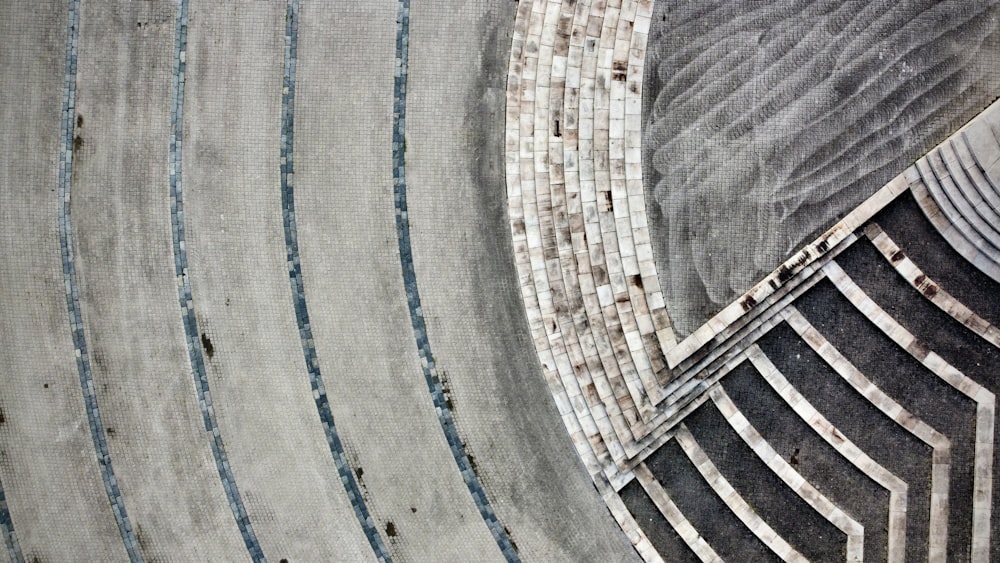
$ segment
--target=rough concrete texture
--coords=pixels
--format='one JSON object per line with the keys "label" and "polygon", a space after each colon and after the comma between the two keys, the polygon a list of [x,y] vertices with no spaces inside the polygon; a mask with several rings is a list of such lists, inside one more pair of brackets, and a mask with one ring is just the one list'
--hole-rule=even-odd
{"label": "rough concrete texture", "polygon": [[654,250],[671,320],[679,334],[689,334],[777,265],[993,101],[1000,90],[998,2],[908,0],[900,2],[835,1],[705,2],[662,0],[656,3],[647,53],[644,92],[644,173]]}
{"label": "rough concrete texture", "polygon": [[[0,2],[0,422],[0,561],[627,561],[694,560],[706,545],[729,561],[778,561],[775,539],[746,524],[757,519],[812,561],[844,560],[846,535],[803,498],[817,491],[863,527],[866,560],[922,560],[932,546],[932,450],[856,392],[792,325],[783,302],[744,339],[712,341],[697,351],[733,359],[716,379],[767,446],[752,448],[717,402],[691,403],[680,442],[655,423],[668,407],[655,404],[633,430],[658,434],[614,463],[645,463],[642,484],[625,465],[590,474],[581,459],[602,447],[603,401],[633,401],[624,380],[590,380],[579,343],[571,356],[541,358],[531,330],[544,322],[514,243],[534,217],[509,215],[506,150],[544,156],[526,166],[548,169],[546,148],[507,135],[509,78],[538,113],[513,128],[541,129],[562,113],[532,86],[539,61],[551,66],[545,84],[564,89],[600,129],[635,183],[639,149],[613,135],[638,139],[639,100],[624,101],[625,84],[645,83],[643,151],[654,248],[670,315],[682,335],[984,106],[1000,91],[998,9],[993,2],[656,2],[645,68],[640,60],[651,1],[347,0],[28,2]],[[928,368],[931,349],[990,393],[999,391],[1000,352],[919,295],[863,237],[836,259],[871,297],[922,341],[903,350],[825,280],[789,300],[820,332],[882,390],[951,441],[945,559],[980,562],[1000,556],[1000,516],[978,529],[968,507],[991,508],[976,492],[980,455],[999,455],[977,439],[996,417]],[[929,275],[990,322],[1000,321],[996,284],[964,263],[905,193],[874,218]],[[892,496],[873,476],[876,461],[907,483],[906,551],[893,553]],[[572,328],[585,333],[607,317],[650,324],[624,291]],[[622,228],[644,234],[646,219],[631,191],[617,193]],[[784,394],[799,391],[830,422],[831,444]],[[647,338],[603,351],[609,366],[646,347],[670,347],[645,326]],[[778,455],[813,487],[802,493],[768,463]],[[761,349],[792,384],[776,391],[760,369]],[[595,111],[594,66],[619,83]],[[707,466],[732,485],[752,515],[736,513]],[[689,527],[676,530],[658,506],[664,490]],[[552,127],[555,167],[576,130]],[[599,258],[583,230],[573,238],[574,252]],[[723,368],[706,360],[687,388]],[[563,380],[546,382],[542,362],[558,363]],[[520,34],[526,57],[511,64],[512,38]],[[551,198],[530,209],[540,214],[561,212]],[[566,346],[556,328],[544,327],[553,347]],[[554,390],[563,384],[580,391],[570,399]],[[610,245],[620,226],[602,227]],[[541,242],[551,258],[558,240]],[[538,192],[552,192],[539,173]]]}

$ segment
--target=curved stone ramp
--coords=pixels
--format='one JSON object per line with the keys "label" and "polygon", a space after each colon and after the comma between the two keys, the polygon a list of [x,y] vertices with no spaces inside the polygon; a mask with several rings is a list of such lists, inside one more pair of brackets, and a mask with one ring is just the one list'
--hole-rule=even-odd
{"label": "curved stone ramp", "polygon": [[804,557],[775,532],[746,502],[718,470],[698,444],[685,425],[681,423],[676,429],[675,438],[684,452],[716,493],[726,504],[729,508],[755,536],[784,561],[807,561]]}
{"label": "curved stone ramp", "polygon": [[971,124],[961,135],[963,143],[956,142],[956,149],[963,165],[974,181],[976,188],[984,199],[988,201],[994,211],[1000,212],[1000,152],[996,151],[996,146],[1000,140],[1000,116],[995,112],[987,115],[987,119]]}
{"label": "curved stone ramp", "polygon": [[716,385],[710,392],[711,399],[730,425],[754,452],[780,479],[809,505],[846,535],[846,560],[853,562],[863,561],[864,535],[864,528],[849,515],[835,505],[803,477],[769,445],[739,410],[721,386]]}
{"label": "curved stone ramp", "polygon": [[989,559],[990,549],[990,526],[993,498],[992,489],[993,479],[995,405],[995,395],[956,369],[920,342],[865,294],[836,262],[829,262],[823,270],[839,291],[881,331],[938,377],[977,404],[976,419],[974,486],[971,517],[973,525],[971,555],[973,561],[985,561]]}
{"label": "curved stone ramp", "polygon": [[977,314],[942,288],[937,282],[927,276],[880,227],[877,223],[869,223],[865,229],[865,234],[882,255],[905,280],[933,304],[995,347],[1000,348],[1000,330],[991,323]]}
{"label": "curved stone ramp", "polygon": [[697,557],[703,562],[723,562],[719,556],[697,531],[672,500],[667,492],[644,464],[640,464],[633,470],[636,478],[660,512]]}
{"label": "curved stone ramp", "polygon": [[[952,247],[975,266],[995,280],[1000,282],[1000,216],[996,207],[996,185],[990,183],[984,170],[992,169],[993,164],[1000,156],[1000,142],[992,132],[991,125],[1000,109],[1000,102],[996,102],[984,111],[982,117],[963,127],[943,145],[916,162],[914,170],[910,172],[914,195],[926,215]],[[974,165],[971,149],[976,148]]]}
{"label": "curved stone ramp", "polygon": [[[625,297],[641,293],[627,290],[621,257],[625,255],[629,275],[641,277],[635,249],[617,247],[619,239],[615,215],[628,211],[626,195],[612,211],[611,172],[609,165],[612,96],[601,94],[612,86],[612,61],[616,56],[627,64],[630,50],[637,57],[643,45],[642,20],[648,20],[648,3],[578,3],[572,13],[557,2],[534,2],[519,9],[508,81],[507,150],[509,208],[516,256],[537,346],[550,382],[562,384],[553,391],[573,402],[584,435],[574,440],[582,446],[584,437],[593,442],[599,456],[610,456],[600,464],[613,476],[608,462],[619,462],[636,451],[631,445],[633,431],[645,432],[640,419],[653,413],[645,392],[657,389],[647,348],[654,350],[651,328],[656,326],[646,304],[627,304]],[[626,105],[618,97],[634,95],[631,113],[637,111],[638,90],[614,98],[623,137]],[[652,271],[651,255],[642,268]],[[630,33],[632,20],[637,21],[636,33]],[[598,201],[598,180],[604,193]]]}
{"label": "curved stone ramp", "polygon": [[950,457],[950,442],[948,438],[905,409],[897,402],[879,389],[830,344],[794,307],[790,306],[782,310],[782,316],[803,340],[856,391],[886,416],[924,443],[932,448],[931,503],[929,527],[929,561],[944,561],[947,550],[948,512]]}
{"label": "curved stone ramp", "polygon": [[796,390],[758,346],[754,345],[747,349],[747,357],[765,380],[782,398],[819,436],[859,469],[882,487],[889,491],[888,548],[888,560],[894,562],[904,561],[906,553],[907,484],[874,460],[841,433],[811,404]]}

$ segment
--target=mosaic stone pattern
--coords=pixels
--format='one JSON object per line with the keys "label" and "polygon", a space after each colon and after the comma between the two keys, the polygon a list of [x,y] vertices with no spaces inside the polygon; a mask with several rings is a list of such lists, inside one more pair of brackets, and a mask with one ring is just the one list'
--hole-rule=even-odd
{"label": "mosaic stone pattern", "polygon": [[371,545],[372,550],[380,561],[391,561],[391,557],[379,532],[375,527],[349,463],[336,428],[319,365],[319,360],[314,343],[306,300],[298,249],[294,196],[294,111],[299,5],[296,0],[289,0],[287,9],[285,39],[285,58],[282,97],[281,192],[287,254],[292,295],[303,351],[317,410],[337,469],[360,524]]}
{"label": "mosaic stone pattern", "polygon": [[250,556],[255,561],[266,561],[258,542],[231,469],[225,447],[215,415],[205,364],[203,346],[197,322],[191,286],[188,276],[188,263],[186,255],[182,173],[184,90],[188,18],[188,0],[179,0],[176,22],[174,70],[172,95],[173,99],[171,118],[173,129],[170,141],[170,173],[171,217],[178,297],[181,309],[191,367],[206,432],[210,434],[210,444],[221,483]]}
{"label": "mosaic stone pattern", "polygon": [[76,117],[75,104],[77,57],[80,7],[78,0],[70,2],[65,56],[66,62],[65,86],[63,95],[61,149],[59,166],[60,240],[66,291],[66,300],[80,378],[91,436],[107,494],[127,552],[132,561],[143,561],[114,472],[107,443],[107,435],[100,415],[82,321],[73,245],[71,211],[71,184]]}

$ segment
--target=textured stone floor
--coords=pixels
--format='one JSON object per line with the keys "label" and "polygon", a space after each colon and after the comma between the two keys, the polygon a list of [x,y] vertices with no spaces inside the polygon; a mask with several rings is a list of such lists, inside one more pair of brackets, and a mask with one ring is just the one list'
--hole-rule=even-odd
{"label": "textured stone floor", "polygon": [[702,3],[665,0],[382,0],[367,2],[150,0],[0,4],[0,339],[0,561],[747,561],[986,561],[1000,559],[995,433],[1000,351],[1000,106],[987,107],[1000,93],[997,9],[992,2],[838,2]]}

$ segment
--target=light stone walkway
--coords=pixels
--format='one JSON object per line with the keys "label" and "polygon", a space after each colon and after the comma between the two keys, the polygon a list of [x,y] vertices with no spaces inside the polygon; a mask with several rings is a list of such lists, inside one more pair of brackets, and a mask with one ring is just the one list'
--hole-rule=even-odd
{"label": "light stone walkway", "polygon": [[765,464],[791,489],[817,512],[846,535],[846,560],[850,562],[863,562],[864,530],[862,525],[838,507],[799,474],[792,465],[788,462],[771,447],[744,416],[721,386],[717,385],[709,392],[715,405],[732,428]]}
{"label": "light stone walkway", "polygon": [[974,484],[972,511],[972,561],[989,561],[990,547],[990,524],[993,496],[992,492],[994,448],[995,395],[955,368],[934,352],[929,350],[901,325],[881,308],[857,286],[836,262],[830,262],[823,268],[826,274],[840,292],[882,332],[934,374],[977,404],[976,421]]}
{"label": "light stone walkway", "polygon": [[697,443],[685,425],[681,423],[677,428],[674,437],[686,455],[702,476],[720,498],[745,526],[772,551],[785,562],[804,562],[808,560],[804,557],[782,538],[766,523],[728,482]]}
{"label": "light stone walkway", "polygon": [[844,435],[794,388],[777,368],[757,346],[753,345],[747,349],[747,357],[768,384],[772,387],[803,421],[807,423],[817,434],[847,460],[879,485],[889,491],[888,550],[888,561],[898,563],[905,560],[907,505],[907,484],[875,461]]}
{"label": "light stone walkway", "polygon": [[921,441],[932,448],[931,503],[929,523],[929,562],[945,561],[947,550],[948,514],[949,504],[950,440],[942,434],[905,409],[897,402],[878,388],[819,333],[792,305],[782,310],[782,315],[799,336],[843,379],[877,409]]}
{"label": "light stone walkway", "polygon": [[[284,241],[282,187],[283,136],[282,101],[287,12],[285,4],[255,4],[236,11],[223,4],[193,3],[190,22],[185,95],[184,209],[190,277],[201,331],[214,352],[205,358],[205,370],[210,379],[213,401],[232,465],[241,485],[247,512],[268,559],[343,558],[359,561],[374,561],[373,551],[358,521],[331,452],[315,402],[326,396],[315,397],[303,353],[289,281],[289,267]],[[304,18],[305,34],[327,22]],[[240,112],[229,110],[233,99],[242,100]],[[315,527],[330,533],[316,534]]]}
{"label": "light stone walkway", "polygon": [[634,474],[650,498],[670,525],[700,560],[705,562],[722,563],[722,559],[704,539],[674,503],[667,492],[643,462],[634,469]]}
{"label": "light stone walkway", "polygon": [[96,455],[81,387],[81,381],[68,309],[60,242],[60,212],[63,202],[58,193],[60,167],[66,163],[61,138],[64,83],[67,73],[67,31],[71,23],[67,1],[30,2],[17,0],[0,3],[0,68],[4,68],[4,87],[0,89],[0,108],[17,108],[17,117],[7,120],[0,130],[0,149],[5,156],[0,174],[0,244],[5,249],[0,268],[0,347],[0,408],[4,417],[0,429],[0,473],[6,502],[24,559],[48,561],[128,561],[128,556],[102,477],[100,464],[107,462]]}
{"label": "light stone walkway", "polygon": [[872,243],[901,276],[933,304],[995,347],[1000,348],[1000,330],[985,319],[981,317],[938,285],[934,280],[930,279],[876,223],[869,223],[865,229],[865,233]]}
{"label": "light stone walkway", "polygon": [[[394,560],[421,560],[431,554],[438,560],[463,560],[471,553],[485,561],[503,561],[503,557],[466,486],[438,420],[415,343],[401,272],[394,215],[392,144],[396,33],[399,5],[394,0],[363,3],[339,2],[335,5],[303,2],[300,17],[295,106],[295,210],[305,300],[309,307],[311,327],[333,418],[370,514]],[[283,264],[282,299],[289,310],[288,264]],[[318,431],[322,427],[313,405],[303,424]],[[328,448],[323,454],[324,471],[336,472]],[[307,374],[297,368],[289,377],[307,385]],[[275,241],[277,253],[284,254],[284,242],[279,230]],[[301,364],[302,348],[297,341],[291,347]],[[280,194],[272,192],[273,205],[280,205]]]}

